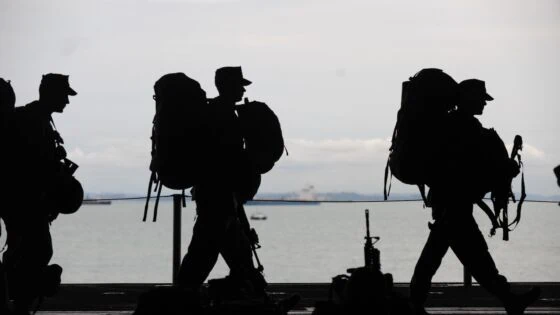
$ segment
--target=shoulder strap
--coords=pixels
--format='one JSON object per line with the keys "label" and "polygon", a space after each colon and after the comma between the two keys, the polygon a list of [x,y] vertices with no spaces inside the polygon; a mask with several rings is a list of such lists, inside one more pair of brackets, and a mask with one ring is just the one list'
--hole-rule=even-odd
{"label": "shoulder strap", "polygon": [[499,224],[496,217],[490,207],[481,199],[476,202],[476,203],[487,215],[492,223],[492,227],[490,231],[490,236],[494,236],[496,232],[497,229],[500,228]]}
{"label": "shoulder strap", "polygon": [[[387,161],[384,174],[384,200],[387,201],[390,194],[392,181],[392,172],[390,172],[389,163],[390,156],[387,160]],[[389,184],[387,187],[387,183],[389,180]],[[389,179],[389,175],[390,173],[390,177]]]}

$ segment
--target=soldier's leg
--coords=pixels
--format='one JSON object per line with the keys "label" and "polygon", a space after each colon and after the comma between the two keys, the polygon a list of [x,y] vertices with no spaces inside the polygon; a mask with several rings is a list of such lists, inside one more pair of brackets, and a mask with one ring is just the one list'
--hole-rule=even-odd
{"label": "soldier's leg", "polygon": [[7,220],[8,240],[8,250],[6,254],[6,265],[10,294],[13,298],[17,308],[25,310],[29,307],[35,298],[39,296],[44,285],[44,273],[53,254],[52,241],[49,227],[49,223],[46,217],[40,216],[29,216],[25,218],[20,218],[13,220]]}
{"label": "soldier's leg", "polygon": [[410,295],[411,301],[415,307],[423,307],[431,287],[431,281],[436,272],[441,264],[442,260],[446,253],[449,247],[449,244],[445,234],[442,230],[442,227],[435,224],[430,227],[431,230],[425,245],[423,249],[414,271],[410,286]]}
{"label": "soldier's leg", "polygon": [[451,232],[450,243],[452,249],[460,261],[469,271],[479,284],[488,290],[488,291],[502,300],[508,298],[510,294],[510,286],[507,280],[504,276],[499,274],[498,270],[492,257],[488,250],[488,246],[473,217],[471,216],[464,219],[460,226],[459,225]]}
{"label": "soldier's leg", "polygon": [[252,255],[252,250],[248,235],[239,220],[235,219],[228,225],[227,234],[220,249],[222,256],[230,269],[230,275],[236,279],[244,280],[249,282],[257,294],[263,293],[266,286],[266,282],[260,273],[254,266]]}
{"label": "soldier's leg", "polygon": [[203,214],[198,217],[193,228],[192,238],[187,253],[184,257],[179,272],[179,285],[184,288],[188,288],[198,290],[210,273],[217,261],[219,254],[219,250],[221,239],[225,234],[225,230],[226,224],[224,219],[216,218]]}

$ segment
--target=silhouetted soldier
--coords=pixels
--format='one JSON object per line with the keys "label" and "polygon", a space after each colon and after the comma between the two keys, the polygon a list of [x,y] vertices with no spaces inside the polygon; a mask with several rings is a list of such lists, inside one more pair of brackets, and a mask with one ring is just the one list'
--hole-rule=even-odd
{"label": "silhouetted soldier", "polygon": [[558,186],[560,186],[560,165],[559,165],[555,167],[554,170],[555,176],[556,174],[557,182]]}
{"label": "silhouetted soldier", "polygon": [[[483,135],[486,130],[474,116],[482,114],[487,101],[494,99],[487,94],[484,81],[472,79],[459,83],[460,99],[456,111],[452,112],[446,129],[449,149],[446,157],[446,165],[431,188],[431,200],[434,223],[430,224],[430,234],[415,268],[410,289],[411,300],[418,314],[425,314],[424,305],[431,285],[431,281],[448,249],[451,248],[461,262],[473,276],[479,284],[501,300],[506,308],[508,314],[523,314],[524,309],[538,298],[540,291],[536,288],[522,295],[514,295],[510,290],[510,286],[505,277],[500,275],[490,254],[485,240],[477,225],[473,216],[473,204],[479,196],[475,195],[477,179],[472,177],[476,172],[472,162],[477,159],[469,153],[479,154]],[[502,161],[512,177],[519,173],[519,166],[510,159]]]}
{"label": "silhouetted soldier", "polygon": [[16,142],[17,152],[17,174],[15,180],[17,207],[7,217],[6,224],[8,232],[8,248],[5,257],[10,293],[14,300],[17,314],[27,314],[30,306],[37,297],[53,295],[58,287],[62,270],[59,265],[49,265],[53,252],[49,225],[56,217],[58,213],[53,208],[52,199],[53,190],[60,188],[61,183],[59,179],[63,172],[61,160],[66,157],[66,153],[60,145],[62,140],[55,128],[51,115],[55,112],[62,113],[69,101],[68,96],[77,94],[69,85],[67,75],[55,74],[43,75],[39,89],[39,100],[15,109],[15,121],[17,128]]}
{"label": "silhouetted soldier", "polygon": [[198,290],[210,273],[221,254],[230,269],[230,279],[249,297],[264,296],[265,281],[261,274],[255,269],[252,258],[251,245],[246,230],[248,224],[244,215],[240,216],[247,189],[242,183],[253,176],[245,165],[244,143],[234,105],[242,99],[246,88],[251,82],[243,78],[241,67],[225,67],[217,70],[215,76],[215,83],[220,96],[209,100],[211,116],[211,129],[213,133],[213,151],[209,169],[202,182],[194,186],[192,193],[196,204],[198,217],[194,226],[192,239],[180,269],[179,282],[181,287],[194,290]]}
{"label": "silhouetted soldier", "polygon": [[[4,183],[8,185],[8,189],[4,189],[5,196],[0,207],[0,218],[5,220],[5,213],[13,208],[13,186],[11,186],[13,174],[9,156],[11,151],[12,125],[13,114],[15,105],[15,94],[10,82],[0,78],[0,142],[3,146],[3,153],[0,157],[0,165],[2,165]],[[8,309],[7,284],[4,264],[0,260],[0,314],[8,314]]]}

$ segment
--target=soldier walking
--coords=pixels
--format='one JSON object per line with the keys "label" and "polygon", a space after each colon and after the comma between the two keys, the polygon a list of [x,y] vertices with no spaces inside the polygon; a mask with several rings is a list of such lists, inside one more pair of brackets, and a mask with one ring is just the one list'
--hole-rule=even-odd
{"label": "soldier walking", "polygon": [[[474,116],[482,114],[487,101],[494,99],[486,93],[485,82],[471,78],[459,83],[459,103],[456,110],[450,114],[449,124],[445,129],[448,133],[447,168],[434,178],[437,178],[431,187],[431,200],[434,223],[430,225],[430,234],[415,268],[410,287],[411,299],[417,314],[427,314],[423,307],[431,285],[431,281],[448,249],[451,248],[461,262],[479,283],[491,293],[500,299],[504,305],[508,315],[523,314],[526,307],[538,299],[540,291],[537,287],[522,295],[513,294],[510,290],[510,285],[505,277],[500,274],[488,250],[487,244],[473,216],[473,202],[482,197],[475,194],[479,184],[472,174],[477,174],[477,168],[481,165],[473,162],[481,152],[480,148],[486,130]],[[506,176],[515,177],[519,172],[519,165],[506,157],[500,163],[506,171]]]}

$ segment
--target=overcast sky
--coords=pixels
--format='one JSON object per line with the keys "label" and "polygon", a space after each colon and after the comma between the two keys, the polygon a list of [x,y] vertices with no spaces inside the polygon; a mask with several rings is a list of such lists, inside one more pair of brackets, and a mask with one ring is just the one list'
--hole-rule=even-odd
{"label": "overcast sky", "polygon": [[[273,171],[265,175],[260,192],[296,191],[308,184],[314,184],[319,191],[354,191],[364,193],[381,193],[384,167],[399,104],[401,83],[422,68],[435,67],[443,69],[458,81],[470,78],[482,78],[495,101],[489,104],[481,120],[485,126],[496,128],[506,143],[511,143],[515,134],[522,135],[526,144],[523,153],[529,193],[556,194],[558,190],[551,168],[560,163],[559,131],[560,33],[560,1],[470,1],[246,0],[0,0],[0,77],[11,80],[17,95],[17,105],[24,105],[38,98],[38,87],[42,74],[51,72],[69,74],[71,84],[78,93],[62,115],[55,114],[54,118],[73,160],[80,165],[77,175],[88,192],[110,192],[145,193],[149,175],[151,121],[154,113],[153,84],[162,74],[180,71],[199,81],[210,97],[216,95],[213,79],[215,69],[228,65],[242,65],[245,76],[253,81],[245,96],[268,103],[279,116],[290,155],[282,158]],[[394,192],[412,192],[415,188],[395,183]]]}

